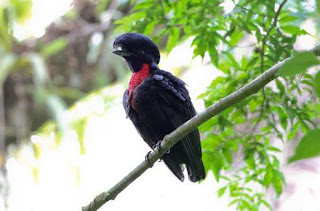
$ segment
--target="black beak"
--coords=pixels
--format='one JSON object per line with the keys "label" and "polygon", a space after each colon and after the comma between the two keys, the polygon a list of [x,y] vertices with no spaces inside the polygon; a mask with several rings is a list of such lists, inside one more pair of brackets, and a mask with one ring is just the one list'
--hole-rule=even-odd
{"label": "black beak", "polygon": [[130,53],[125,51],[121,46],[114,46],[112,52],[113,53],[120,56],[125,57],[123,56],[128,56],[132,55]]}

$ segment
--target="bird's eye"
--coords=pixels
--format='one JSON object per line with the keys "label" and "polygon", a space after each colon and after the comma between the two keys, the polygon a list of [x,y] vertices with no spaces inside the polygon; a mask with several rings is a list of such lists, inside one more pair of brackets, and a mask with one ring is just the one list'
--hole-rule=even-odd
{"label": "bird's eye", "polygon": [[139,52],[140,55],[144,55],[145,52],[142,50],[140,51]]}

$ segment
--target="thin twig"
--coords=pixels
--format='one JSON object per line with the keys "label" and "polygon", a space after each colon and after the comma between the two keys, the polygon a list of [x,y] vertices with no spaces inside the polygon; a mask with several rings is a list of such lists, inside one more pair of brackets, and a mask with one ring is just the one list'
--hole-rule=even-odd
{"label": "thin twig", "polygon": [[262,40],[262,44],[261,57],[261,70],[263,73],[264,69],[264,60],[265,48],[267,39],[271,32],[276,26],[278,19],[279,16],[282,9],[284,5],[287,1],[288,0],[284,0],[280,5],[274,17],[272,24],[265,35]]}
{"label": "thin twig", "polygon": [[[262,48],[260,54],[261,60],[260,65],[261,72],[262,74],[265,69],[264,64],[264,60],[266,43],[267,39],[271,32],[276,26],[277,24],[278,18],[283,7],[287,0],[284,0],[280,5],[275,15],[272,23],[262,40]],[[263,88],[262,87],[262,91],[263,99],[261,105],[260,114],[257,121],[253,127],[252,131],[254,132],[257,128],[262,119],[264,112],[265,105],[266,99],[265,89]]]}
{"label": "thin twig", "polygon": [[257,15],[264,17],[273,17],[273,16],[266,14],[261,13],[253,11],[254,10],[249,9],[244,6],[237,4],[236,3],[235,7],[238,7],[252,14]]}
{"label": "thin twig", "polygon": [[[99,209],[105,203],[110,200],[114,200],[119,193],[121,192],[149,168],[151,168],[154,163],[166,152],[180,140],[185,136],[194,130],[200,125],[221,112],[239,102],[256,93],[267,84],[271,81],[275,79],[278,75],[279,70],[288,59],[287,59],[272,67],[259,76],[248,84],[241,88],[237,91],[224,98],[215,104],[209,107],[204,111],[198,114],[194,117],[189,120],[172,132],[164,137],[160,147],[161,151],[157,148],[149,154],[149,161],[143,161],[133,170],[109,190],[100,194],[88,205],[82,208],[83,211],[95,211]],[[320,44],[316,46],[310,51],[320,56]]]}

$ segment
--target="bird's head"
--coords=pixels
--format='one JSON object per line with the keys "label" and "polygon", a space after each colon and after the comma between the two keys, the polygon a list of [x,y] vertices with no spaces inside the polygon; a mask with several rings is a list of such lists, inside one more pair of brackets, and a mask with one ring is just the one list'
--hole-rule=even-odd
{"label": "bird's head", "polygon": [[116,38],[113,44],[113,53],[118,55],[124,58],[128,63],[130,67],[131,71],[136,72],[140,70],[143,64],[148,64],[152,67],[156,67],[160,60],[160,54],[158,49],[155,43],[148,37],[144,35],[136,33],[126,33],[121,35]]}

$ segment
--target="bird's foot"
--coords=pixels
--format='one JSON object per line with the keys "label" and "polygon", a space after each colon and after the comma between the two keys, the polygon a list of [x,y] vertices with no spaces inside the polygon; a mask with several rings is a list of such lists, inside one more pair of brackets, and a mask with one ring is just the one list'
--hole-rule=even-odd
{"label": "bird's foot", "polygon": [[150,151],[146,154],[145,159],[145,160],[148,164],[150,168],[153,166],[153,165],[150,160],[150,157],[151,151]]}
{"label": "bird's foot", "polygon": [[[162,153],[162,149],[161,144],[162,140],[158,141],[152,148],[154,150],[156,150],[160,153]],[[168,154],[170,153],[170,149],[165,153]]]}
{"label": "bird's foot", "polygon": [[157,150],[160,154],[161,152],[161,143],[162,141],[161,140],[159,141],[152,147],[154,149],[152,150]]}

